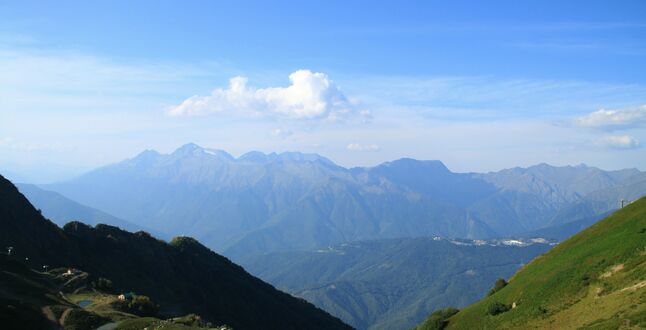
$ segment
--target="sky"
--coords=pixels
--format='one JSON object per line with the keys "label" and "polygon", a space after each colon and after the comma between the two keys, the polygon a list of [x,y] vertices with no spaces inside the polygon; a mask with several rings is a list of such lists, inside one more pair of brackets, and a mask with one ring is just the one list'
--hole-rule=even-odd
{"label": "sky", "polygon": [[371,166],[397,158],[440,159],[454,172],[487,171],[538,164],[573,165],[583,163],[605,169],[646,168],[646,1],[321,1],[302,3],[269,1],[62,1],[0,1],[0,173],[20,181],[47,182],[63,180],[100,166],[130,158],[147,148],[167,153],[188,142],[227,151],[236,156],[252,150],[267,152],[297,151],[319,153],[344,166]]}

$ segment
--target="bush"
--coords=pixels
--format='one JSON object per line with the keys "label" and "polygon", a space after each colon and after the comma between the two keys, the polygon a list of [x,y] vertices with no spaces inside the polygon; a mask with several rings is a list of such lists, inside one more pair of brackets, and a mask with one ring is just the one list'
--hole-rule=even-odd
{"label": "bush", "polygon": [[152,317],[157,316],[158,312],[159,306],[153,303],[149,297],[141,295],[135,295],[132,299],[123,301],[116,301],[112,303],[112,307],[116,310],[132,314],[143,317]]}
{"label": "bush", "polygon": [[500,303],[502,302],[495,301],[489,305],[487,310],[488,314],[494,316],[508,311],[511,309],[511,305]]}
{"label": "bush", "polygon": [[500,278],[496,280],[496,281],[493,288],[488,292],[488,296],[490,296],[497,292],[506,286],[507,286],[508,282],[504,279]]}
{"label": "bush", "polygon": [[441,330],[445,328],[448,323],[448,319],[452,316],[459,312],[459,310],[455,308],[450,307],[444,309],[433,312],[424,322],[424,323],[417,328],[419,330]]}
{"label": "bush", "polygon": [[132,312],[137,315],[142,316],[156,316],[158,312],[158,306],[151,301],[149,297],[145,296],[135,296],[130,302],[129,306]]}

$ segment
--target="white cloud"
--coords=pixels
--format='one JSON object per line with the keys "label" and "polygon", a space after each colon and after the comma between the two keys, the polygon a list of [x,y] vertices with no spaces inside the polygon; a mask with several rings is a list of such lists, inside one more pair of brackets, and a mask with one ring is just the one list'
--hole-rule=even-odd
{"label": "white cloud", "polygon": [[640,143],[637,139],[628,135],[619,135],[617,136],[605,136],[597,140],[595,144],[600,147],[612,149],[634,149],[642,147]]}
{"label": "white cloud", "polygon": [[292,135],[293,133],[291,130],[282,128],[276,128],[271,130],[271,135],[275,137],[285,138]]}
{"label": "white cloud", "polygon": [[646,105],[632,108],[609,110],[601,109],[584,116],[575,119],[575,123],[580,126],[593,128],[608,129],[622,129],[645,125],[646,125]]}
{"label": "white cloud", "polygon": [[350,111],[350,102],[326,74],[304,70],[298,70],[289,75],[290,85],[286,87],[252,88],[248,86],[246,77],[235,77],[230,80],[229,87],[225,89],[217,88],[209,96],[192,96],[169,110],[169,115],[201,115],[209,113],[217,113],[233,111],[237,112],[263,116],[268,114],[298,119],[328,119],[333,120]]}
{"label": "white cloud", "polygon": [[367,110],[363,110],[359,112],[361,113],[360,114],[363,119],[363,123],[370,123],[373,119],[374,118],[371,112],[372,111]]}
{"label": "white cloud", "polygon": [[380,150],[379,146],[374,144],[364,145],[356,143],[352,143],[348,145],[347,145],[346,149],[350,151],[369,152],[375,152]]}

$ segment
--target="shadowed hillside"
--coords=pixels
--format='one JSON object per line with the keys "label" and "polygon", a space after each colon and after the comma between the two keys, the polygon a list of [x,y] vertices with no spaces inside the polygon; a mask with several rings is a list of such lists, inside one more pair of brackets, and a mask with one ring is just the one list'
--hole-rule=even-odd
{"label": "shadowed hillside", "polygon": [[275,328],[290,329],[317,328],[323,329],[348,328],[342,322],[301,299],[295,298],[278,290],[245,272],[242,268],[204,247],[192,238],[180,237],[168,243],[158,240],[143,232],[131,233],[106,225],[98,225],[94,228],[78,222],[69,223],[62,229],[44,218],[9,181],[0,176],[0,225],[3,229],[0,233],[0,247],[13,246],[12,256],[39,270],[44,264],[53,267],[72,267],[112,280],[116,289],[148,295],[162,307],[161,314],[169,316],[196,313],[218,324],[224,323],[239,329]]}

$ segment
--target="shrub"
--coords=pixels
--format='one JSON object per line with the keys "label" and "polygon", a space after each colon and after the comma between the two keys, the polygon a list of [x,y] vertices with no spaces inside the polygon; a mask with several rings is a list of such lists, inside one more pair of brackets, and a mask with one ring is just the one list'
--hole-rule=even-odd
{"label": "shrub", "polygon": [[493,288],[488,292],[488,296],[490,296],[497,292],[506,286],[507,286],[508,282],[504,279],[500,278],[496,280],[496,281]]}
{"label": "shrub", "polygon": [[455,308],[450,307],[444,309],[435,311],[426,319],[422,325],[417,328],[419,330],[441,330],[445,328],[448,323],[448,319],[452,316],[459,312],[459,310]]}
{"label": "shrub", "polygon": [[149,297],[145,296],[138,295],[133,298],[130,302],[129,306],[131,311],[135,314],[141,316],[153,316],[157,315],[158,311],[158,306],[151,301]]}
{"label": "shrub", "polygon": [[116,310],[132,314],[143,317],[151,316],[152,317],[157,316],[159,306],[153,303],[149,297],[141,295],[135,295],[132,299],[123,301],[116,301],[112,303],[112,307]]}
{"label": "shrub", "polygon": [[488,314],[494,316],[508,311],[511,309],[511,305],[501,303],[501,302],[496,301],[494,302],[493,302],[489,305],[487,310]]}

